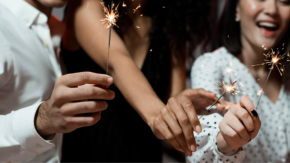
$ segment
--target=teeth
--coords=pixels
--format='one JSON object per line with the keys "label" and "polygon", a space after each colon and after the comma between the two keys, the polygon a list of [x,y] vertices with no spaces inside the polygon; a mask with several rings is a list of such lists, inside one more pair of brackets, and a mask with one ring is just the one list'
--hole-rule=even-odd
{"label": "teeth", "polygon": [[258,24],[261,26],[272,28],[276,28],[277,27],[276,24],[271,23],[267,22],[262,22]]}

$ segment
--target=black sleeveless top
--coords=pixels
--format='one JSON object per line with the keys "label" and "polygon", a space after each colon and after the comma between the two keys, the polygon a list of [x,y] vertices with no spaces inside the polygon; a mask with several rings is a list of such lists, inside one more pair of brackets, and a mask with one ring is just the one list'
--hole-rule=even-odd
{"label": "black sleeveless top", "polygon": [[[81,128],[64,135],[62,153],[62,162],[162,162],[162,150],[161,141],[155,137],[150,128],[142,119],[136,111],[129,104],[115,85],[112,85],[109,89],[115,91],[116,95],[114,101],[108,101],[108,106],[107,110],[101,113],[101,120],[96,124],[90,127]],[[170,80],[170,53],[164,48],[160,48],[157,43],[152,42],[148,51],[141,70],[161,100],[166,101],[168,96]],[[68,73],[72,73],[85,71],[89,71],[99,73],[105,73],[86,53],[84,50],[82,50],[71,52],[62,48],[61,54],[67,69]],[[127,86],[131,86],[129,82]]]}

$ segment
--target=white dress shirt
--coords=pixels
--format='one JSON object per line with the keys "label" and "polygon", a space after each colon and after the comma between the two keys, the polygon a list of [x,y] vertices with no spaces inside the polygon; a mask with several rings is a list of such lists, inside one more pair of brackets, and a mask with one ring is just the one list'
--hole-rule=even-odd
{"label": "white dress shirt", "polygon": [[[197,152],[194,152],[192,157],[187,157],[187,162],[197,163],[214,162],[224,162],[228,163],[235,162],[290,162],[290,123],[289,119],[290,115],[290,75],[287,70],[283,77],[283,84],[280,91],[278,101],[274,103],[265,95],[263,96],[257,109],[262,124],[257,136],[242,148],[230,154],[224,155],[217,150],[216,137],[219,132],[219,122],[222,122],[224,112],[219,112],[215,109],[211,110],[211,113],[202,117],[200,121],[203,129],[201,134],[194,133],[198,145]],[[192,68],[192,72],[191,76],[193,88],[202,88],[215,93],[219,96],[222,92],[217,88],[221,87],[217,81],[231,81],[226,84],[228,84],[234,81],[238,78],[240,83],[236,84],[241,92],[244,92],[252,101],[256,106],[258,101],[259,95],[257,94],[261,88],[258,83],[259,80],[255,79],[243,63],[224,48],[220,48],[220,49],[212,53],[205,54],[197,59]],[[228,93],[224,96],[224,100],[234,103],[239,103],[240,98],[245,94],[239,93],[234,96]],[[234,72],[228,73],[226,72],[227,67],[235,71]],[[290,68],[289,63],[286,63],[286,70]]]}
{"label": "white dress shirt", "polygon": [[60,158],[59,156],[62,140],[62,135],[58,133],[53,140],[49,141],[44,140],[37,132],[34,124],[35,114],[41,102],[47,100],[50,96],[52,92],[56,78],[61,75],[60,67],[53,47],[51,35],[47,23],[47,16],[23,0],[0,0],[0,162],[55,162],[59,162]]}

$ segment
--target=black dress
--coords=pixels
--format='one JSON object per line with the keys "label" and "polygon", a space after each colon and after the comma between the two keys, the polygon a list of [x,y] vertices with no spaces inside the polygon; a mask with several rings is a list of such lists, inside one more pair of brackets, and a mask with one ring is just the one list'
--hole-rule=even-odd
{"label": "black dress", "polygon": [[[71,133],[64,135],[62,154],[62,162],[162,162],[162,150],[161,141],[157,139],[148,126],[137,113],[129,104],[115,85],[111,85],[110,89],[115,91],[116,95],[114,101],[108,101],[108,106],[107,110],[102,112],[100,121],[96,124],[92,126],[78,129]],[[142,72],[150,83],[154,90],[162,101],[166,101],[169,89],[170,73],[170,56],[169,52],[159,47],[158,44],[152,42],[148,51],[142,67]],[[62,48],[62,54],[68,73],[72,73],[86,71],[101,73],[106,73],[82,50],[71,52]],[[131,86],[129,82],[127,86]],[[149,52],[151,48],[153,51]]]}

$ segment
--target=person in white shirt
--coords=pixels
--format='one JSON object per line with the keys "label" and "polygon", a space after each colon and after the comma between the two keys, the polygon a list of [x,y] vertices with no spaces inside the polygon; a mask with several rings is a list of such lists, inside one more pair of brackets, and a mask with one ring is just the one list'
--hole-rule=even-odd
{"label": "person in white shirt", "polygon": [[236,85],[242,93],[237,93],[235,96],[229,93],[224,96],[225,100],[236,104],[230,105],[227,112],[212,109],[208,115],[204,115],[200,120],[203,128],[203,132],[199,134],[195,133],[198,148],[192,157],[187,157],[187,162],[195,163],[201,162],[289,162],[290,143],[290,129],[289,125],[290,107],[290,84],[289,63],[286,63],[286,71],[282,78],[279,72],[275,67],[264,90],[264,94],[256,111],[253,103],[257,105],[260,95],[260,91],[266,81],[269,71],[270,66],[251,66],[265,62],[265,57],[262,53],[267,54],[272,47],[275,52],[279,48],[280,53],[289,52],[289,43],[290,4],[289,0],[282,1],[270,0],[259,1],[253,0],[228,0],[221,22],[220,31],[220,45],[225,46],[212,53],[208,53],[198,58],[192,68],[192,88],[203,88],[221,95],[223,93],[219,90],[220,84],[216,81],[224,81],[229,85],[238,78],[239,82]]}
{"label": "person in white shirt", "polygon": [[52,40],[52,36],[57,29],[48,27],[55,27],[47,22],[54,22],[50,16],[53,7],[63,6],[67,0],[0,0],[0,108],[0,162],[60,162],[60,155],[62,139],[62,135],[56,133],[65,133],[70,132],[78,128],[92,125],[99,121],[100,117],[100,112],[106,109],[107,104],[104,100],[112,100],[115,96],[114,92],[107,89],[106,88],[114,82],[111,76],[104,75],[87,72],[62,76],[58,60],[55,54]]}

